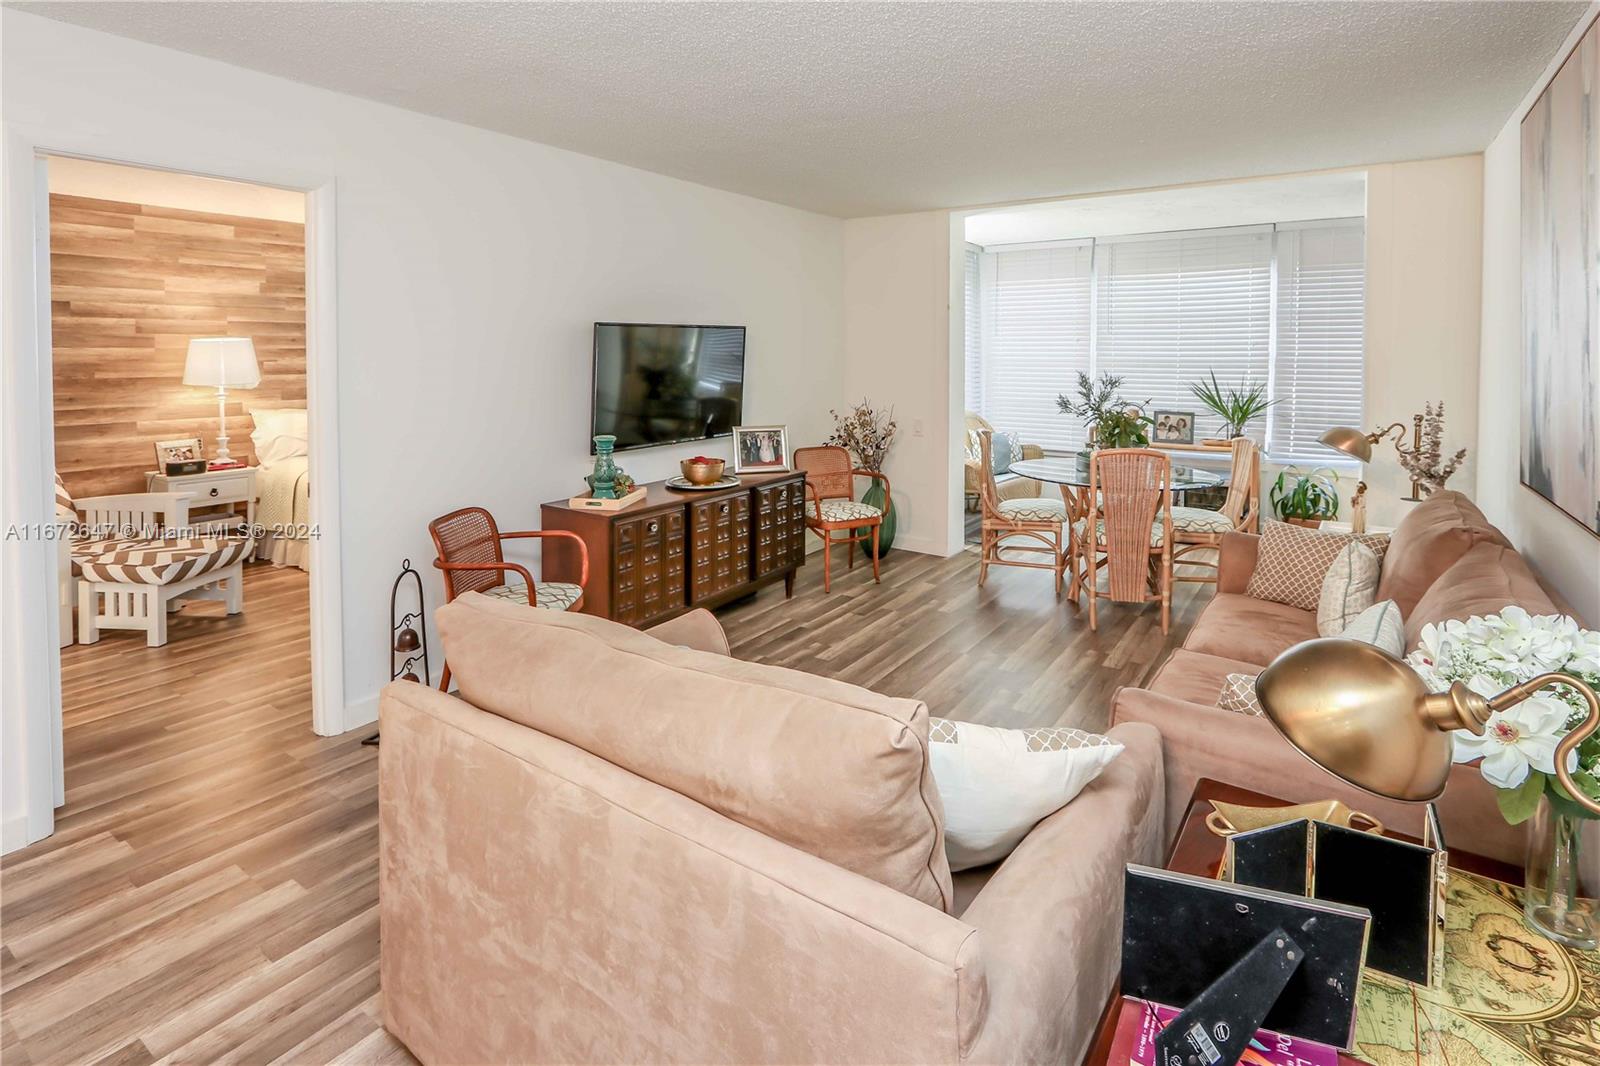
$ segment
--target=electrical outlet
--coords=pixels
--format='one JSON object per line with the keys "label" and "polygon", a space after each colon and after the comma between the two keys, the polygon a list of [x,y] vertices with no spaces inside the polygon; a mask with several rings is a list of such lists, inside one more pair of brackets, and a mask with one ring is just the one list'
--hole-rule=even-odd
{"label": "electrical outlet", "polygon": [[915,437],[924,437],[924,427],[922,419],[918,418],[913,420],[912,427],[912,435]]}

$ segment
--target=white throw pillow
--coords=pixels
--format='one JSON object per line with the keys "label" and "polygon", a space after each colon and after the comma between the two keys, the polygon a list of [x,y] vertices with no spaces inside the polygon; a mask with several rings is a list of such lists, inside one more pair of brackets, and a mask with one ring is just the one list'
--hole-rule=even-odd
{"label": "white throw pillow", "polygon": [[288,458],[308,455],[308,419],[306,409],[254,409],[251,413],[255,428],[251,431],[251,438],[258,463],[264,467]]}
{"label": "white throw pillow", "polygon": [[1380,559],[1371,548],[1353,539],[1341,549],[1324,576],[1317,614],[1318,633],[1323,636],[1340,635],[1352,620],[1374,603],[1380,574]]}
{"label": "white throw pillow", "polygon": [[1374,645],[1397,659],[1402,658],[1405,653],[1404,625],[1400,610],[1393,600],[1386,600],[1374,604],[1363,611],[1346,626],[1339,636],[1362,641]]}
{"label": "white throw pillow", "polygon": [[952,872],[997,861],[1011,852],[1040,820],[1069,803],[1124,749],[1122,744],[1103,736],[1067,728],[1009,729],[931,718],[930,723],[930,763],[944,808],[946,851]]}

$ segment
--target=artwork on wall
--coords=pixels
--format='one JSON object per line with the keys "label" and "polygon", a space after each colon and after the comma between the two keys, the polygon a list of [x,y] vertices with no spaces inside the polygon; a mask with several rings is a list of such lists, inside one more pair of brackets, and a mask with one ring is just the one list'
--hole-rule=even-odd
{"label": "artwork on wall", "polygon": [[1600,535],[1600,264],[1600,119],[1595,114],[1595,91],[1600,82],[1600,31],[1592,24],[1523,120],[1521,127],[1521,261],[1524,367],[1522,403],[1521,481],[1595,533]]}

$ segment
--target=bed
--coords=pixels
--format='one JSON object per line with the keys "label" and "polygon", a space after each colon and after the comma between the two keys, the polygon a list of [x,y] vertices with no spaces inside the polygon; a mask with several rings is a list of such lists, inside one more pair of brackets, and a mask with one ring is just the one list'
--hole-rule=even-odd
{"label": "bed", "polygon": [[310,566],[310,545],[316,529],[310,509],[306,412],[302,409],[256,409],[251,412],[255,423],[252,439],[257,459],[256,483],[258,496],[255,519],[258,532],[255,558],[279,566],[292,566],[308,571]]}

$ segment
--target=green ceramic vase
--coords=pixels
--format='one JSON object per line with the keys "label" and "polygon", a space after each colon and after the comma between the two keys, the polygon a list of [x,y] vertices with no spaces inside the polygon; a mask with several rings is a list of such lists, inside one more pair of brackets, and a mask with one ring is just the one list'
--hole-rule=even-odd
{"label": "green ceramic vase", "polygon": [[[880,558],[889,551],[894,539],[896,526],[895,515],[892,504],[884,514],[879,533],[879,554]],[[884,504],[884,493],[882,482],[872,479],[869,487],[860,501],[883,510]],[[870,554],[870,541],[864,544]]]}

